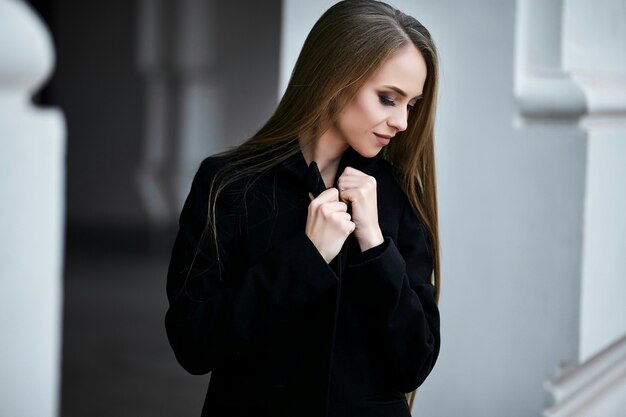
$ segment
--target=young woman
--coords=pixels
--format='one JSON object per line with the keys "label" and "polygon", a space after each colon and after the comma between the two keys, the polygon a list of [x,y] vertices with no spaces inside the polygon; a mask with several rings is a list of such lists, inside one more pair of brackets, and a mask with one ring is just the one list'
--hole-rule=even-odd
{"label": "young woman", "polygon": [[193,375],[212,372],[202,416],[409,416],[413,391],[422,384],[436,362],[440,345],[438,308],[439,262],[433,126],[437,86],[437,54],[429,33],[418,21],[379,1],[349,0],[335,4],[316,23],[305,42],[286,91],[274,114],[256,135],[234,149],[205,159],[200,165],[183,208],[168,272],[167,292],[170,306],[165,319],[169,340],[180,364]]}

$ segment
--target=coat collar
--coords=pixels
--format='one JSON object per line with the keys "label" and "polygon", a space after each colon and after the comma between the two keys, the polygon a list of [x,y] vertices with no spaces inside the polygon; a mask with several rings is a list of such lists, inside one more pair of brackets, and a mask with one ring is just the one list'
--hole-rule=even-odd
{"label": "coat collar", "polygon": [[[346,167],[349,166],[370,175],[374,172],[379,156],[377,155],[371,158],[367,158],[361,155],[355,150],[349,146],[341,156],[335,177],[334,186],[336,186],[338,178],[340,177]],[[282,168],[296,176],[301,181],[306,182],[306,177],[309,173],[309,167],[307,164],[301,149],[295,154],[295,155],[284,161],[281,165]]]}

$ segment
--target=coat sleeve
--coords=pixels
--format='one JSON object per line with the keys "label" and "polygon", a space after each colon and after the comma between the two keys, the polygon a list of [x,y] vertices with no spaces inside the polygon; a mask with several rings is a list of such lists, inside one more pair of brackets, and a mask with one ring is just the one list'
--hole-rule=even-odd
{"label": "coat sleeve", "polygon": [[305,310],[324,293],[337,284],[337,277],[303,231],[295,234],[278,245],[256,264],[247,266],[241,259],[241,245],[244,234],[237,221],[239,210],[231,193],[226,192],[218,200],[216,223],[221,264],[217,263],[209,243],[212,239],[208,235],[198,247],[207,216],[208,187],[215,170],[211,157],[203,161],[194,178],[179,218],[179,228],[173,247],[167,275],[167,293],[169,304],[165,317],[165,325],[169,341],[179,363],[191,374],[203,374],[220,367],[226,367],[235,361],[243,361],[260,346],[276,324]]}
{"label": "coat sleeve", "polygon": [[362,295],[370,315],[367,321],[370,327],[374,349],[378,356],[378,363],[382,368],[382,374],[388,376],[388,383],[397,390],[406,393],[412,391],[422,384],[432,369],[438,357],[440,346],[439,312],[435,298],[435,287],[429,282],[433,267],[432,251],[428,242],[426,230],[413,210],[407,200],[401,219],[398,235],[395,241],[386,235],[383,243],[362,253],[360,258],[348,266],[355,277],[355,284]]}

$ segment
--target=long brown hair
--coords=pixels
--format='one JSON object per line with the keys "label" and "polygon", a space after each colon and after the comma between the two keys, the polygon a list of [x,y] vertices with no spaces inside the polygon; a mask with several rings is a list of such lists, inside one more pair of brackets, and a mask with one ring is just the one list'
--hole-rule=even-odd
{"label": "long brown hair", "polygon": [[[234,156],[231,163],[218,170],[210,185],[207,222],[200,243],[209,231],[213,247],[218,248],[215,220],[217,198],[228,185],[243,178],[248,178],[247,187],[252,185],[256,177],[299,152],[301,146],[308,146],[319,134],[304,139],[303,132],[318,132],[324,121],[333,121],[343,107],[384,61],[410,42],[422,53],[427,65],[427,73],[422,96],[410,114],[407,129],[399,133],[380,155],[402,172],[402,188],[427,229],[433,253],[432,283],[435,287],[437,300],[439,296],[440,266],[434,148],[434,127],[438,77],[438,59],[435,46],[428,30],[415,19],[382,2],[371,0],[345,0],[334,5],[321,16],[308,35],[295,65],[287,88],[274,113],[257,133],[240,145],[220,154]],[[414,396],[413,392],[407,395],[411,407]],[[301,144],[298,138],[306,140]]]}

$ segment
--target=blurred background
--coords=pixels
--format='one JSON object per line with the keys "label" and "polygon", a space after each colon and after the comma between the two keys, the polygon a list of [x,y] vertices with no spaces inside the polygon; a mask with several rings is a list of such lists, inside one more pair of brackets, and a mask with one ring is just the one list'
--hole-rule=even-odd
{"label": "blurred background", "polygon": [[[163,322],[166,307],[165,279],[180,210],[201,159],[250,137],[272,113],[286,85],[301,46],[314,21],[335,1],[268,0],[264,1],[156,0],[93,2],[74,0],[0,0],[0,385],[0,416],[199,416],[210,376],[190,376],[177,364],[167,342]],[[441,80],[437,124],[437,152],[442,258],[442,351],[434,371],[418,392],[413,412],[417,417],[626,416],[626,147],[626,3],[622,0],[398,0],[390,3],[421,21],[432,33],[441,54]]]}

